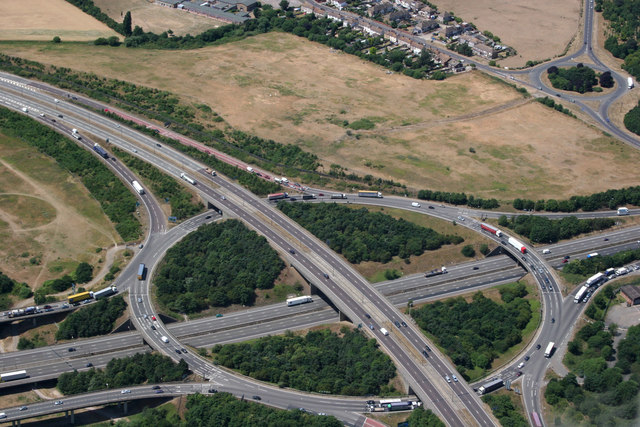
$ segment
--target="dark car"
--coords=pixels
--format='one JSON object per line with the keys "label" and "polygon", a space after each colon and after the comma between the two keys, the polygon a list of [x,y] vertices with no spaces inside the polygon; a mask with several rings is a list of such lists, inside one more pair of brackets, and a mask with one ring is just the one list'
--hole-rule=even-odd
{"label": "dark car", "polygon": [[368,400],[366,403],[369,405],[375,405],[375,401],[373,400]]}
{"label": "dark car", "polygon": [[175,349],[175,352],[180,355],[181,353],[180,349]]}
{"label": "dark car", "polygon": [[426,350],[431,351],[430,347],[427,345],[425,345]]}
{"label": "dark car", "polygon": [[156,142],[156,146],[160,148],[162,147],[161,144],[157,143]]}
{"label": "dark car", "polygon": [[68,348],[68,352],[73,352],[77,350],[73,347],[69,347],[71,348]]}
{"label": "dark car", "polygon": [[398,328],[402,327],[401,326],[399,322],[398,321],[394,321],[395,326]]}
{"label": "dark car", "polygon": [[544,277],[545,283],[549,284],[550,283],[548,278],[545,277],[545,279]]}
{"label": "dark car", "polygon": [[423,350],[422,353],[425,357],[429,357],[427,351],[425,350]]}
{"label": "dark car", "polygon": [[185,348],[181,348],[181,352],[183,353],[187,353],[187,350]]}
{"label": "dark car", "polygon": [[569,259],[570,257],[570,255],[565,255],[563,259]]}
{"label": "dark car", "polygon": [[211,215],[208,215],[204,218],[206,219],[210,219],[211,217]]}
{"label": "dark car", "polygon": [[156,330],[156,327],[153,325],[151,325],[151,329],[154,330]]}
{"label": "dark car", "polygon": [[161,389],[158,389],[154,391],[156,392],[154,393],[159,394],[165,392]]}
{"label": "dark car", "polygon": [[555,323],[555,318],[552,318],[552,323]]}
{"label": "dark car", "polygon": [[28,409],[28,407],[26,406],[21,406],[19,409],[19,411],[24,411]]}
{"label": "dark car", "polygon": [[539,344],[538,345],[537,343],[536,348],[538,351],[541,347],[541,345]]}
{"label": "dark car", "polygon": [[406,322],[402,321],[401,323],[403,327],[407,327],[407,326]]}
{"label": "dark car", "polygon": [[289,249],[289,252],[292,254],[296,254],[295,250],[293,249]]}
{"label": "dark car", "polygon": [[504,245],[506,245],[506,241],[502,240],[501,239],[501,244]]}
{"label": "dark car", "polygon": [[219,391],[216,389],[212,389],[214,388],[210,389],[209,388],[208,393],[216,393]]}
{"label": "dark car", "polygon": [[63,115],[62,114],[58,114],[58,116],[56,117],[63,118]]}
{"label": "dark car", "polygon": [[517,377],[521,376],[522,375],[522,371],[518,371],[517,373]]}
{"label": "dark car", "polygon": [[93,364],[90,362],[89,361],[86,365],[86,367],[93,367]]}
{"label": "dark car", "polygon": [[609,239],[608,238],[604,238],[604,241],[608,241]]}
{"label": "dark car", "polygon": [[527,361],[530,359],[530,355],[529,357],[528,355],[524,357],[524,360]]}
{"label": "dark car", "polygon": [[159,385],[155,385],[151,388],[154,390],[160,389],[160,386]]}
{"label": "dark car", "polygon": [[51,308],[51,305],[44,305],[43,307],[44,309],[48,309]]}
{"label": "dark car", "polygon": [[477,270],[480,268],[478,266],[474,266],[473,269],[473,270]]}
{"label": "dark car", "polygon": [[261,400],[261,397],[257,395],[254,395],[253,398],[255,400],[259,400],[257,401]]}
{"label": "dark car", "polygon": [[435,207],[431,205],[430,206],[429,204],[428,209],[435,209]]}
{"label": "dark car", "polygon": [[372,317],[367,313],[365,313],[365,317],[369,319]]}
{"label": "dark car", "polygon": [[290,200],[291,201],[295,201],[298,199],[294,197],[290,197],[289,201]]}
{"label": "dark car", "polygon": [[327,273],[323,273],[323,274],[325,278],[325,279],[329,279],[329,275]]}

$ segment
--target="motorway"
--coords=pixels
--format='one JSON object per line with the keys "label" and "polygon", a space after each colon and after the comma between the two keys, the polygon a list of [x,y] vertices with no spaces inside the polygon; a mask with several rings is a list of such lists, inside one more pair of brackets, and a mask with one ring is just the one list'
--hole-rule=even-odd
{"label": "motorway", "polygon": [[[492,425],[496,422],[485,414],[484,408],[466,384],[461,383],[448,386],[442,379],[443,374],[454,371],[443,356],[435,353],[426,361],[420,358],[420,352],[426,343],[423,336],[410,323],[408,328],[395,329],[391,321],[403,318],[402,314],[373,287],[314,238],[241,188],[218,177],[206,177],[202,172],[199,181],[208,185],[198,185],[201,194],[264,235],[284,253],[294,247],[297,251],[296,255],[288,256],[298,269],[327,295],[353,321],[373,325],[372,334],[391,355],[416,394],[426,402],[430,400],[438,413],[452,425],[464,425],[472,417],[479,425]],[[160,147],[165,158],[156,155],[156,143],[150,138],[120,126],[101,117],[66,102],[64,107],[76,111],[64,121],[70,126],[48,123],[67,135],[71,127],[87,130],[92,134],[105,139],[110,136],[114,143],[176,176],[183,170],[201,171],[201,166],[176,151]],[[547,291],[543,292],[544,322],[536,340],[560,340],[571,328],[582,306],[573,304],[570,297],[563,300],[557,284],[546,260],[554,257],[542,257],[529,248],[528,254],[521,256],[524,265],[542,285],[548,280]],[[180,347],[173,335],[158,322],[159,329],[151,334],[149,319],[144,319],[143,314],[154,311],[149,302],[148,282],[130,282],[130,295],[144,297],[143,304],[131,304],[135,314],[134,321],[153,347],[168,350]],[[546,363],[530,363],[531,371],[525,371],[524,385],[540,384]],[[599,114],[592,113],[608,131],[628,142],[638,143],[623,132],[614,132],[608,120],[604,101]],[[526,410],[539,410],[539,398],[536,387],[524,387]],[[221,375],[194,355],[194,361],[188,361],[193,370]],[[44,99],[46,95],[39,98],[39,107],[52,117],[60,107]],[[590,30],[593,13],[587,2],[585,17],[585,28]],[[470,217],[472,210],[464,210],[469,221],[459,224],[477,230],[477,223]],[[450,221],[460,216],[460,208],[448,208],[457,214],[437,212]],[[158,340],[160,332],[174,339],[168,348]],[[28,102],[30,108],[39,92],[27,89],[20,95],[33,97]],[[158,250],[152,254],[147,262],[153,266],[165,251]],[[16,95],[3,90],[2,101],[16,103]],[[591,31],[585,31],[584,49],[591,51]],[[379,328],[385,326],[392,332],[389,336],[380,335]],[[163,231],[164,221],[157,220],[155,232]],[[618,91],[622,88],[619,73],[611,72],[618,83]],[[156,248],[152,233],[145,245]],[[124,140],[125,136],[139,141],[135,146]],[[142,145],[148,148],[142,153],[133,150]],[[125,271],[120,277],[132,277],[133,271]],[[548,317],[555,315],[556,323],[553,327]],[[589,114],[589,109],[575,101]],[[135,269],[137,260],[128,267]],[[365,320],[368,313],[373,319]],[[113,137],[119,132],[120,138]]]}

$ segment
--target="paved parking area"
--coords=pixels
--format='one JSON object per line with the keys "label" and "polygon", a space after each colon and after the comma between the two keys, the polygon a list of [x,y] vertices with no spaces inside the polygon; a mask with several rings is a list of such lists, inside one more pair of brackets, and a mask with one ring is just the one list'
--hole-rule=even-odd
{"label": "paved parking area", "polygon": [[621,303],[610,308],[607,314],[606,321],[607,325],[612,322],[617,324],[619,328],[626,329],[631,326],[640,324],[640,305],[628,307],[627,308],[626,303]]}

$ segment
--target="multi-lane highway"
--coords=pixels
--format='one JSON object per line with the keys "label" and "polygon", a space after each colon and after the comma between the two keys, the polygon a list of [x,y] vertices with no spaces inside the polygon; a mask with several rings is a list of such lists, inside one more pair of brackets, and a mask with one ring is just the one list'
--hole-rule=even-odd
{"label": "multi-lane highway", "polygon": [[[202,196],[264,235],[285,254],[292,248],[297,253],[286,255],[306,277],[322,290],[350,320],[372,327],[371,333],[392,356],[414,391],[451,425],[465,425],[470,422],[482,425],[492,425],[496,422],[485,413],[485,408],[465,383],[446,384],[441,377],[454,370],[444,357],[435,351],[427,361],[419,355],[427,342],[409,321],[408,327],[395,328],[392,323],[404,317],[394,306],[394,298],[407,299],[407,287],[416,292],[415,298],[428,297],[419,283],[423,278],[416,277],[393,283],[400,290],[387,293],[392,301],[384,298],[382,290],[371,286],[322,243],[243,189],[218,177],[205,176],[200,165],[178,152],[159,145],[154,140],[72,104],[52,103],[51,96],[38,90],[21,88],[22,93],[16,94],[17,84],[4,84],[0,99],[16,109],[36,104],[46,117],[41,120],[67,134],[72,126],[103,139],[110,138],[113,143],[176,176],[184,170],[201,172],[198,188]],[[527,255],[514,254],[538,281],[543,289],[544,324],[535,341],[564,339],[580,310],[580,305],[572,305],[570,297],[562,301],[562,295],[547,261],[557,262],[556,249],[546,258],[529,248]],[[149,299],[149,283],[135,281],[123,284],[130,289],[134,321],[147,342],[176,358],[175,350],[180,348],[179,333],[156,321],[156,330],[150,329],[154,321],[143,315],[154,312]],[[154,266],[171,243],[170,239],[160,237],[166,224],[161,214],[154,220],[150,236],[144,246],[152,251],[142,251],[121,277],[133,277],[136,262],[144,262]],[[263,386],[216,369],[189,352],[185,357],[194,371],[206,377],[226,381],[246,390]],[[543,361],[529,364],[525,377],[524,386],[527,409],[539,409],[538,391],[546,365]],[[479,212],[452,207],[438,206],[429,213],[450,221],[463,215],[469,220],[460,224],[477,231],[478,224],[471,217]],[[604,128],[633,144],[636,140],[621,132],[622,136],[612,130],[604,106],[608,100],[604,99],[599,114],[592,114]],[[585,41],[580,53],[591,55],[591,26],[593,11],[589,7],[585,13]],[[377,204],[403,203],[402,199],[385,198],[373,201]],[[624,79],[612,72],[618,84],[617,96],[623,93]],[[112,168],[130,182],[134,177],[118,170],[119,163],[113,161]],[[63,108],[65,112],[64,124],[49,118],[57,116]],[[275,399],[281,397],[281,391],[269,388],[267,393]],[[168,345],[160,341],[160,333],[172,338]],[[387,327],[392,333],[388,336],[380,334],[380,327]],[[590,114],[587,107],[575,99],[570,99]],[[350,422],[355,418],[341,414],[343,421]],[[12,76],[8,80],[29,85]],[[630,247],[637,244],[621,237]],[[604,66],[594,57],[597,67]],[[555,324],[548,320],[552,315],[556,320]],[[564,252],[571,249],[565,247],[557,250]],[[611,213],[596,213],[589,216],[604,215]],[[156,214],[149,207],[151,218]],[[142,303],[135,303],[137,297],[142,299]],[[492,216],[500,214],[481,212]]]}

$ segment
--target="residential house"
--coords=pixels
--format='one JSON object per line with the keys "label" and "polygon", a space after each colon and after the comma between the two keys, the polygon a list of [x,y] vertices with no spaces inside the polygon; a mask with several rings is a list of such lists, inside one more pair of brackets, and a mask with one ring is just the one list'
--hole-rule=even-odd
{"label": "residential house", "polygon": [[329,3],[330,4],[334,6],[339,10],[341,10],[348,5],[347,4],[344,0],[330,0]]}
{"label": "residential house", "polygon": [[462,30],[461,26],[457,25],[453,25],[445,27],[444,33],[445,37],[449,38],[458,35],[462,32]]}
{"label": "residential house", "polygon": [[472,47],[472,49],[473,53],[479,56],[489,59],[493,59],[497,57],[497,51],[491,47],[483,44],[477,44]]}
{"label": "residential house", "polygon": [[389,2],[384,1],[379,3],[372,5],[367,8],[367,12],[368,16],[372,17],[375,15],[388,13],[394,10],[393,4]]}
{"label": "residential house", "polygon": [[413,30],[413,34],[420,34],[429,32],[439,28],[439,25],[437,21],[433,20],[425,20],[423,21],[419,21],[416,25]]}
{"label": "residential house", "polygon": [[398,21],[407,19],[411,18],[411,15],[409,11],[405,10],[395,10],[390,13],[389,13],[388,17],[389,21]]}

